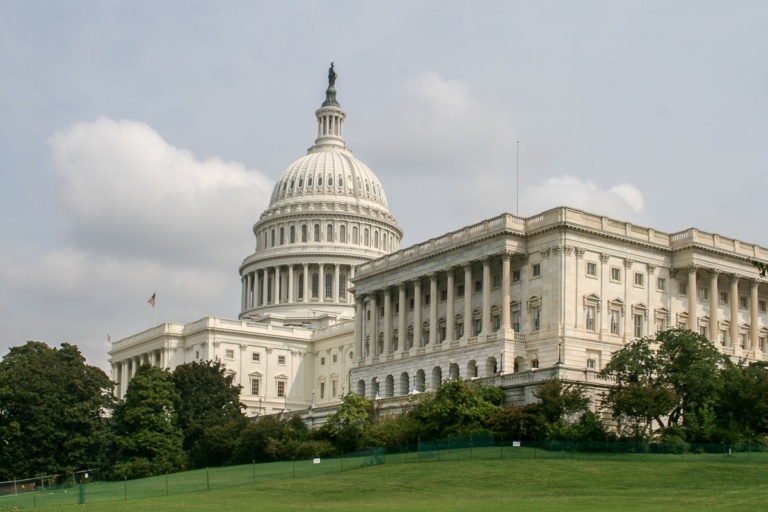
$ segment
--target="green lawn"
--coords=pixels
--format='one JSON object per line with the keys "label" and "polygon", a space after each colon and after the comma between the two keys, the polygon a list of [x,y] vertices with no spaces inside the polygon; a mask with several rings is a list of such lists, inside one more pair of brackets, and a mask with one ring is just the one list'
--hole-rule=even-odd
{"label": "green lawn", "polygon": [[[165,496],[164,477],[146,480],[145,484],[157,497],[95,503],[99,499],[119,499],[124,483],[88,484],[86,505],[44,506],[44,496],[39,492],[36,504],[44,512],[67,511],[97,512],[188,511],[317,510],[408,511],[514,510],[519,511],[610,511],[765,510],[768,506],[768,464],[712,458],[705,456],[645,458],[638,457],[618,460],[580,458],[523,458],[466,460],[395,463],[394,457],[382,465],[353,468],[354,460],[345,460],[345,471],[338,472],[340,461],[325,461],[317,467],[306,462],[296,463],[297,478],[293,479],[293,463],[284,463],[192,472],[169,476],[170,496]],[[2,510],[33,505],[1,498]],[[129,493],[140,493],[139,482],[129,482]],[[246,474],[257,483],[236,483]],[[77,494],[77,487],[68,493]]]}

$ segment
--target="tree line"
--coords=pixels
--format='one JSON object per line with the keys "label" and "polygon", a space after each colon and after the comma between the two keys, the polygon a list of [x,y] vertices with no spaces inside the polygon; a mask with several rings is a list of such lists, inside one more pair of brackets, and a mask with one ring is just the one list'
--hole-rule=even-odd
{"label": "tree line", "polygon": [[436,391],[409,396],[394,413],[381,409],[382,402],[349,393],[321,427],[311,431],[299,416],[273,415],[249,420],[239,399],[240,389],[219,361],[188,363],[171,372],[145,364],[138,368],[121,401],[112,396],[113,383],[102,370],[87,364],[75,345],[63,344],[57,349],[36,341],[12,348],[0,363],[0,480],[66,473],[97,467],[110,479],[136,478],[189,469],[223,465],[333,456],[379,446],[402,446],[445,437],[493,432],[511,440],[598,442],[671,443],[684,451],[690,443],[760,444],[768,447],[768,372],[764,363],[733,362],[708,340],[693,331],[673,329],[631,342],[614,354],[600,374],[615,381],[605,393],[594,397],[581,384],[554,379],[542,382],[534,393],[538,403],[503,406],[505,391],[457,379],[445,381]]}

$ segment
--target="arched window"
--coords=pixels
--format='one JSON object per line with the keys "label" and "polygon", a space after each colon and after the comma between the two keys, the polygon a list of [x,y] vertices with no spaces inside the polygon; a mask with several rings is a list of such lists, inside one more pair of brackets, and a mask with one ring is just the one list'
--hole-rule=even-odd
{"label": "arched window", "polygon": [[312,273],[312,298],[318,298],[319,294],[319,276],[317,272]]}
{"label": "arched window", "polygon": [[345,300],[346,296],[346,276],[344,273],[340,273],[339,278],[339,299],[344,300]]}
{"label": "arched window", "polygon": [[334,241],[334,234],[333,225],[328,223],[327,228],[327,234],[326,239],[329,243]]}
{"label": "arched window", "polygon": [[307,188],[312,187],[312,177],[308,177],[307,182]]}
{"label": "arched window", "polygon": [[359,244],[358,239],[358,229],[357,227],[353,227],[352,232],[352,243],[356,245],[358,245]]}
{"label": "arched window", "polygon": [[328,186],[331,187],[333,186],[333,177],[331,176],[329,176],[327,180]]}
{"label": "arched window", "polygon": [[317,180],[317,186],[320,187],[322,186],[323,180],[322,176],[319,176]]}
{"label": "arched window", "polygon": [[385,233],[383,234],[382,235],[382,248],[385,252],[387,249],[387,238]]}
{"label": "arched window", "polygon": [[283,227],[281,227],[280,230],[280,245],[284,245],[285,241],[285,231]]}
{"label": "arched window", "polygon": [[343,188],[343,179],[340,175],[337,181],[338,185],[339,188]]}
{"label": "arched window", "polygon": [[290,236],[289,240],[291,244],[295,243],[295,226],[292,225],[290,228]]}
{"label": "arched window", "polygon": [[374,231],[373,238],[374,244],[374,248],[378,249],[379,247],[379,236],[378,231]]}
{"label": "arched window", "polygon": [[326,273],[325,278],[325,298],[331,298],[333,297],[332,293],[332,289],[333,277],[332,273]]}
{"label": "arched window", "polygon": [[303,184],[303,178],[299,178],[298,184],[298,188],[302,188]]}
{"label": "arched window", "polygon": [[342,243],[346,243],[346,228],[343,224],[341,227],[340,225],[340,232],[339,241]]}
{"label": "arched window", "polygon": [[308,234],[307,231],[307,225],[302,225],[301,230],[301,242],[306,243]]}
{"label": "arched window", "polygon": [[320,242],[320,226],[319,224],[315,224],[314,227],[314,242]]}
{"label": "arched window", "polygon": [[275,245],[275,231],[273,228],[271,231],[271,247],[274,247]]}
{"label": "arched window", "polygon": [[369,232],[367,228],[364,231],[364,244],[366,247],[370,246],[369,239]]}

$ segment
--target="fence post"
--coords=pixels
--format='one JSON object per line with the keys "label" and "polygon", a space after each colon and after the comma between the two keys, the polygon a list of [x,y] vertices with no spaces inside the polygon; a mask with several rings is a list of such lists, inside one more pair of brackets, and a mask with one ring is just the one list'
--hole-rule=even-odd
{"label": "fence post", "polygon": [[440,441],[441,441],[439,437],[437,440],[437,451],[438,461],[440,461]]}
{"label": "fence post", "polygon": [[168,476],[168,472],[166,470],[165,477],[165,484],[166,496],[170,495],[169,494]]}
{"label": "fence post", "polygon": [[296,477],[295,457],[294,455],[293,460],[293,479],[297,478]]}
{"label": "fence post", "polygon": [[500,451],[500,460],[503,460],[503,445],[503,435],[501,436]]}
{"label": "fence post", "polygon": [[343,450],[341,450],[341,470],[343,471],[344,454]]}
{"label": "fence post", "polygon": [[79,504],[83,505],[86,501],[86,493],[85,484],[81,483],[80,485],[79,494]]}
{"label": "fence post", "polygon": [[17,481],[15,477],[14,478],[14,494],[17,495],[18,493],[17,485]]}
{"label": "fence post", "polygon": [[124,498],[127,502],[127,477],[128,476],[124,477]]}
{"label": "fence post", "polygon": [[472,460],[473,450],[473,433],[471,433],[470,438],[470,460]]}
{"label": "fence post", "polygon": [[210,491],[210,480],[209,473],[209,469],[207,466],[206,470],[207,486],[207,490]]}

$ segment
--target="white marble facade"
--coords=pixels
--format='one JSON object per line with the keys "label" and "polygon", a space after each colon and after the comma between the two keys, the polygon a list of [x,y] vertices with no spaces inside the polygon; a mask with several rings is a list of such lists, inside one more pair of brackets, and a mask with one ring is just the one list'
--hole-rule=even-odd
{"label": "white marble facade", "polygon": [[768,249],[693,229],[670,234],[561,206],[528,218],[504,214],[401,250],[402,231],[388,208],[383,188],[371,169],[353,157],[342,136],[345,113],[335,100],[335,89],[329,86],[323,106],[316,111],[319,135],[307,154],[288,167],[275,186],[270,205],[253,227],[257,249],[241,263],[241,309],[238,320],[206,318],[190,324],[165,324],[115,342],[110,353],[117,396],[122,396],[138,364],[148,363],[170,369],[192,360],[221,360],[243,388],[242,397],[250,415],[288,411],[330,410],[349,391],[384,399],[435,389],[443,380],[454,377],[478,379],[506,388],[509,402],[531,402],[533,383],[553,375],[605,387],[597,374],[614,352],[629,340],[676,325],[702,332],[732,357],[764,360],[768,347],[768,285],[759,281],[751,260],[768,261]]}

